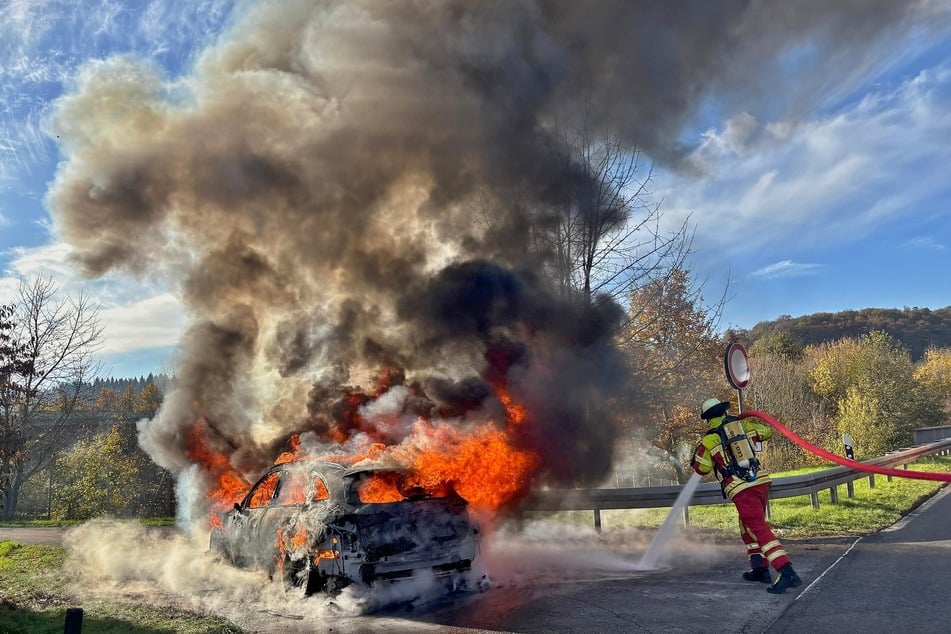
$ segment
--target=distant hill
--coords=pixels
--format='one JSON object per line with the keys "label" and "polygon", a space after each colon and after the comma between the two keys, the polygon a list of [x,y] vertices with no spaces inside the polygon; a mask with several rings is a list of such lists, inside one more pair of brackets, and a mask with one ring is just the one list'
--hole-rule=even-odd
{"label": "distant hill", "polygon": [[805,345],[813,345],[848,337],[857,337],[873,331],[884,331],[902,343],[909,351],[913,360],[918,360],[929,347],[951,347],[951,306],[939,309],[917,308],[892,309],[874,308],[842,311],[835,313],[818,313],[796,317],[785,315],[774,321],[766,321],[756,324],[751,330],[736,333],[751,343],[776,332],[786,332]]}

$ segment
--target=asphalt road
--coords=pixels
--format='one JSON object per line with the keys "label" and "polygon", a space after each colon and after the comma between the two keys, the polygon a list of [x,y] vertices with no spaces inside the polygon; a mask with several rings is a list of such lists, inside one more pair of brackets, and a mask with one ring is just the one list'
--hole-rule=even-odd
{"label": "asphalt road", "polygon": [[[767,594],[765,584],[745,582],[740,576],[745,560],[740,542],[702,543],[689,534],[673,546],[665,568],[653,571],[636,570],[645,543],[619,534],[600,536],[512,538],[488,558],[494,581],[490,591],[423,604],[401,604],[366,616],[313,619],[291,604],[281,611],[243,610],[237,605],[221,613],[251,632],[505,632],[652,633],[701,631],[759,633],[789,633],[860,632],[870,634],[900,631],[922,633],[951,631],[951,601],[947,600],[951,571],[951,487],[947,487],[918,510],[888,530],[859,539],[785,541],[804,586],[778,596]],[[0,539],[54,544],[63,530],[0,528]]]}
{"label": "asphalt road", "polygon": [[770,634],[809,632],[886,632],[945,633],[951,630],[951,487],[947,487],[916,511],[889,529],[853,542],[834,563],[824,570],[819,578],[805,588],[766,631]]}

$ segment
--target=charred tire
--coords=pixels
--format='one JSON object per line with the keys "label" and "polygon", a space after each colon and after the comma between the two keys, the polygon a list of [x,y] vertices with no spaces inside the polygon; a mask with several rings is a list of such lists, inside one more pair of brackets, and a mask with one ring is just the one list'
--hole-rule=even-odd
{"label": "charred tire", "polygon": [[283,582],[285,593],[303,597],[307,597],[323,590],[325,579],[316,573],[312,568],[309,557],[294,561],[286,557],[283,568]]}

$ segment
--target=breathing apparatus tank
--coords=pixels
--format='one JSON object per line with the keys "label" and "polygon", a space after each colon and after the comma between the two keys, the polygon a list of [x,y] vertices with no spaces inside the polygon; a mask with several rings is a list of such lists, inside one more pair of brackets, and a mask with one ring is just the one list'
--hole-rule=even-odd
{"label": "breathing apparatus tank", "polygon": [[748,469],[755,461],[755,453],[752,444],[746,434],[741,421],[737,419],[729,422],[725,422],[722,426],[726,437],[727,442],[737,465],[743,468]]}

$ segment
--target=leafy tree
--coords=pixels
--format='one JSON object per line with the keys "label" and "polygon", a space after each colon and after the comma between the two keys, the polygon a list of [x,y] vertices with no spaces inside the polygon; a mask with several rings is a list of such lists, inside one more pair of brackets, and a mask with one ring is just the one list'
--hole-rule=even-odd
{"label": "leafy tree", "polygon": [[120,407],[120,398],[116,390],[110,387],[103,387],[100,390],[96,399],[95,407],[96,411],[104,413],[114,413],[119,411]]}
{"label": "leafy tree", "polygon": [[135,497],[140,464],[135,455],[129,452],[120,429],[120,424],[115,424],[108,433],[94,436],[90,439],[80,440],[56,462],[56,487],[52,502],[52,518],[57,519],[86,519],[103,514],[126,515]]}
{"label": "leafy tree", "polygon": [[118,409],[122,414],[130,415],[134,413],[136,408],[136,395],[135,388],[131,384],[127,386],[119,400]]}
{"label": "leafy tree", "polygon": [[768,334],[764,337],[754,343],[750,350],[751,355],[755,351],[763,353],[775,355],[781,358],[798,360],[803,358],[805,347],[799,339],[790,333],[785,331],[776,331]]}
{"label": "leafy tree", "polygon": [[877,331],[858,338],[849,338],[819,347],[812,373],[815,392],[831,405],[838,433],[851,435],[855,443],[856,455],[868,456],[877,455],[911,442],[912,428],[933,425],[939,418],[934,395],[914,381],[914,368],[907,350],[885,332]]}
{"label": "leafy tree", "polygon": [[[755,342],[749,350],[752,375],[746,394],[750,407],[769,413],[798,435],[815,445],[831,448],[835,447],[836,430],[827,420],[825,402],[814,392],[811,371],[811,350],[804,350],[798,354],[790,354],[789,348],[782,346],[777,347]],[[818,463],[820,459],[778,434],[774,435],[766,447],[766,461],[770,469],[792,469]]]}
{"label": "leafy tree", "polygon": [[685,482],[689,474],[686,467],[690,452],[703,430],[698,411],[699,403],[724,389],[722,362],[723,343],[715,334],[720,305],[710,308],[705,305],[699,288],[693,286],[687,270],[677,267],[664,278],[658,278],[631,292],[630,317],[620,339],[629,356],[635,390],[626,405],[630,426],[640,435],[644,435],[659,457],[672,469],[679,481]]}
{"label": "leafy tree", "polygon": [[156,385],[152,382],[148,382],[142,389],[138,396],[135,409],[137,413],[143,414],[151,418],[154,416],[160,406],[162,397]]}
{"label": "leafy tree", "polygon": [[941,405],[946,415],[951,414],[951,348],[930,348],[924,352],[923,358],[917,365],[914,372],[914,378],[922,388],[932,393]]}
{"label": "leafy tree", "polygon": [[4,491],[12,487],[14,475],[23,458],[22,451],[24,430],[16,424],[16,409],[27,389],[23,379],[33,371],[27,352],[27,347],[16,339],[15,305],[0,306],[0,479],[0,518],[5,514],[5,510],[11,503]]}
{"label": "leafy tree", "polygon": [[[87,379],[96,372],[95,354],[101,335],[97,308],[85,297],[58,299],[58,288],[50,279],[39,279],[31,283],[21,282],[13,311],[6,310],[3,331],[9,342],[16,342],[12,359],[16,369],[7,372],[6,385],[11,388],[3,391],[0,409],[0,491],[0,519],[7,520],[14,516],[21,486],[30,476],[45,469],[58,451],[76,436],[73,413],[86,395]],[[9,355],[4,354],[3,366],[10,363]]]}

